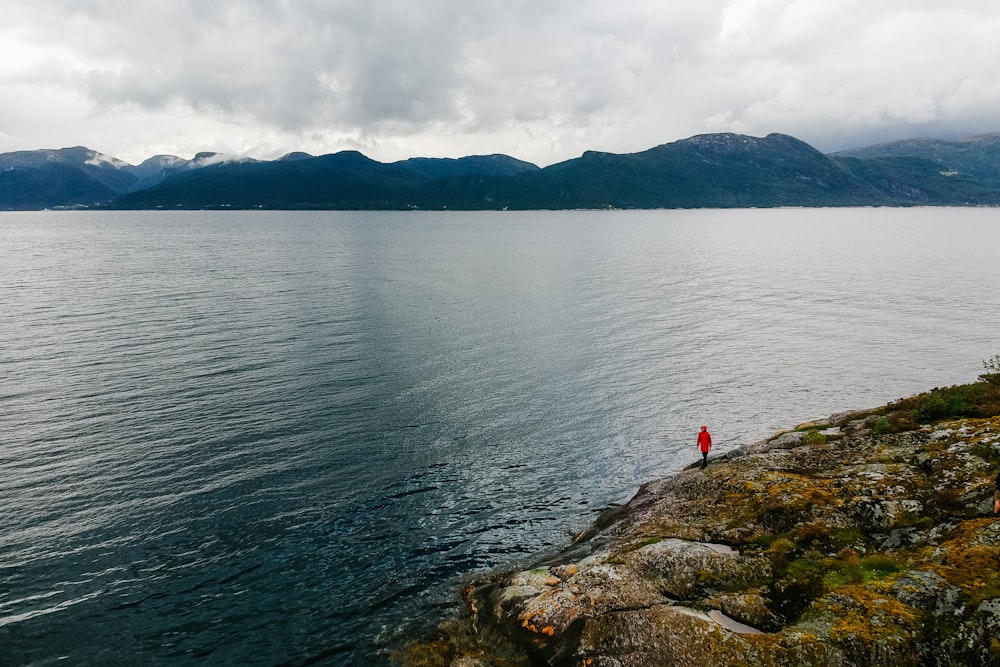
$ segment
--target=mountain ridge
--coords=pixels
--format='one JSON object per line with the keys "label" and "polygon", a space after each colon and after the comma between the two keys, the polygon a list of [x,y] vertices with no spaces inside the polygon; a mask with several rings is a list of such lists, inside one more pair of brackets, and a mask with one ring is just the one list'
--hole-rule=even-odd
{"label": "mountain ridge", "polygon": [[1000,205],[1000,132],[954,140],[910,139],[825,154],[800,139],[776,132],[759,138],[733,133],[701,134],[629,154],[590,151],[545,168],[502,154],[444,158],[417,157],[385,164],[351,150],[317,156],[295,151],[272,161],[205,152],[188,159],[158,154],[135,166],[85,147],[0,153],[0,210],[37,210],[51,208],[178,209],[276,209],[487,210],[645,208],[704,208],[810,206]]}

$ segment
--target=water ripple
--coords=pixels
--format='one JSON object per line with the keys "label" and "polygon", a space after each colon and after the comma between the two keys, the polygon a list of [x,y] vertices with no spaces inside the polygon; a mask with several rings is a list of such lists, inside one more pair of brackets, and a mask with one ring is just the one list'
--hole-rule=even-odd
{"label": "water ripple", "polygon": [[689,463],[696,425],[709,422],[722,449],[760,437],[793,422],[975,377],[982,359],[1000,350],[995,318],[1000,297],[981,288],[1000,234],[989,210],[733,211],[505,214],[12,214],[0,216],[0,298],[5,306],[0,405],[0,664],[40,664],[66,659],[74,664],[385,664],[387,652],[456,610],[459,583],[497,566],[526,563],[561,545],[609,505],[627,499],[641,482]]}

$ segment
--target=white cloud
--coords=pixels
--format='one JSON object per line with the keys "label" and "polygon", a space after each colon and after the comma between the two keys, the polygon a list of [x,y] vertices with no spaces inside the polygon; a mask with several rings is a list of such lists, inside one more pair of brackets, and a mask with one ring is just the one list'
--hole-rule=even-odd
{"label": "white cloud", "polygon": [[573,157],[588,149],[628,152],[703,132],[790,133],[825,150],[915,135],[957,136],[1000,129],[1000,86],[992,69],[1000,59],[1000,7],[986,1],[864,0],[708,0],[696,4],[674,0],[332,0],[251,0],[211,3],[189,0],[0,0],[0,150],[82,144],[136,162],[155,153],[192,154],[203,149],[273,158],[294,149],[320,153],[354,147],[382,161],[414,156],[503,152],[543,164]]}

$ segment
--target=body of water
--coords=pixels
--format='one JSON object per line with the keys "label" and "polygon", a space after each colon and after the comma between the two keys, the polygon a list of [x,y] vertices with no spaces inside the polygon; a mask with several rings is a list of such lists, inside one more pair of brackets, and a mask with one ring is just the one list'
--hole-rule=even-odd
{"label": "body of water", "polygon": [[527,562],[561,546],[606,506],[626,501],[643,482],[695,461],[697,427],[707,423],[721,451],[836,411],[873,406],[932,387],[974,380],[1000,345],[1000,292],[996,289],[1000,212],[993,209],[928,209],[462,213],[233,212],[229,213],[5,213],[0,221],[0,665],[113,664],[382,665],[396,648],[456,611],[460,583],[493,568]]}

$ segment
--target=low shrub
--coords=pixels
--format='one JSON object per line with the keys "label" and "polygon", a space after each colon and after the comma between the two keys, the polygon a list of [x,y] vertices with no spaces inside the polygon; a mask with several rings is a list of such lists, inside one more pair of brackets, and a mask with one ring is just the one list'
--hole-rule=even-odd
{"label": "low shrub", "polygon": [[1000,353],[991,358],[983,361],[983,367],[987,372],[980,375],[979,378],[982,381],[995,386],[1000,386]]}
{"label": "low shrub", "polygon": [[889,432],[900,432],[916,428],[921,424],[931,423],[943,419],[957,417],[967,417],[982,418],[1000,414],[1000,385],[984,381],[971,384],[936,389],[890,404],[885,418],[888,424]]}
{"label": "low shrub", "polygon": [[932,422],[943,418],[963,415],[968,406],[960,386],[944,389],[935,389],[919,398],[914,409],[915,420],[920,423]]}

